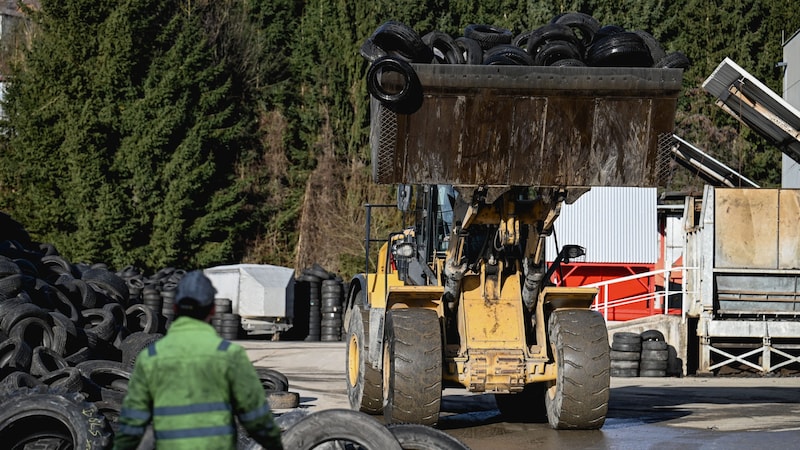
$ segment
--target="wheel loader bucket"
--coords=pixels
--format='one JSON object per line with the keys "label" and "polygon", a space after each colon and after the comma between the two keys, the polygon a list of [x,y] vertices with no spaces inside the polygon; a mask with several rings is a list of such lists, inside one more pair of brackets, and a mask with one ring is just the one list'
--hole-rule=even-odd
{"label": "wheel loader bucket", "polygon": [[[414,64],[421,85],[423,101],[421,107],[412,114],[396,114],[375,98],[371,99],[371,141],[373,177],[377,183],[577,187],[606,186],[657,186],[656,160],[659,135],[673,132],[677,98],[681,88],[682,69],[574,67],[491,66],[428,64]],[[402,85],[401,74],[386,71],[380,82],[389,87]]]}

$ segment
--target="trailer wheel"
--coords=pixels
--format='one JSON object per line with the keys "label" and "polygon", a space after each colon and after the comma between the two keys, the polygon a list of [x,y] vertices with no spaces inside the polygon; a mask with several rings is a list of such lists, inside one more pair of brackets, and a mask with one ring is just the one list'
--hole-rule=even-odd
{"label": "trailer wheel", "polygon": [[[347,388],[350,407],[355,410],[370,414],[379,414],[383,412],[383,399],[382,374],[367,362],[369,336],[368,334],[369,312],[362,310],[363,299],[357,298],[351,312],[347,340],[348,344],[346,348],[347,366]],[[360,292],[358,296],[364,296]]]}
{"label": "trailer wheel", "polygon": [[438,420],[442,391],[442,344],[439,317],[435,311],[421,308],[390,310],[386,315],[385,328],[383,378],[384,388],[384,416],[386,423],[414,423],[433,426]]}
{"label": "trailer wheel", "polygon": [[610,363],[607,330],[603,317],[599,313],[589,310],[565,310],[552,312],[548,322],[549,328],[549,337],[557,370],[557,379],[548,383],[545,398],[549,422],[554,429],[598,429],[603,425],[608,408],[610,381]]}

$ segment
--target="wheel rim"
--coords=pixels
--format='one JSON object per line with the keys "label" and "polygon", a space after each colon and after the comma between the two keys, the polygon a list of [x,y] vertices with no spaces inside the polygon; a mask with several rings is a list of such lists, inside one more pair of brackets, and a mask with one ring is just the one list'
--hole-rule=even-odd
{"label": "wheel rim", "polygon": [[358,374],[361,368],[360,365],[360,343],[357,336],[355,334],[351,334],[349,341],[348,354],[348,381],[351,387],[355,387],[358,381]]}

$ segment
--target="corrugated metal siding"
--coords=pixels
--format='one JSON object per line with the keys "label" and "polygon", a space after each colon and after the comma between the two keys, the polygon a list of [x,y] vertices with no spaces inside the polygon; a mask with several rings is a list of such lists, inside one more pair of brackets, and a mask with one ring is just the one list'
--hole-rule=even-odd
{"label": "corrugated metal siding", "polygon": [[639,188],[597,187],[584,194],[571,205],[564,204],[555,225],[555,235],[548,238],[546,251],[548,261],[552,261],[557,253],[555,243],[556,239],[560,247],[566,244],[577,244],[586,248],[586,255],[578,262],[607,263],[654,263],[658,260],[657,192],[656,188]]}
{"label": "corrugated metal siding", "polygon": [[[783,48],[783,60],[786,64],[784,74],[783,96],[784,100],[796,108],[800,109],[800,29],[785,44]],[[800,188],[800,164],[785,154],[782,154],[782,188]]]}

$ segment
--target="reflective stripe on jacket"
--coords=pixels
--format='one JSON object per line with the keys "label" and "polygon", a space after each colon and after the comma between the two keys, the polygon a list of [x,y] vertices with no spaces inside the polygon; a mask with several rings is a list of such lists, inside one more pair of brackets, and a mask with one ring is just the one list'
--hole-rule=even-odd
{"label": "reflective stripe on jacket", "polygon": [[179,317],[170,327],[166,336],[142,351],[138,356],[119,418],[119,430],[115,439],[115,449],[135,449],[148,424],[152,423],[158,449],[236,449],[236,435],[235,416],[252,437],[267,448],[280,448],[280,429],[275,425],[260,381],[243,347],[220,338],[208,323],[186,317]]}

